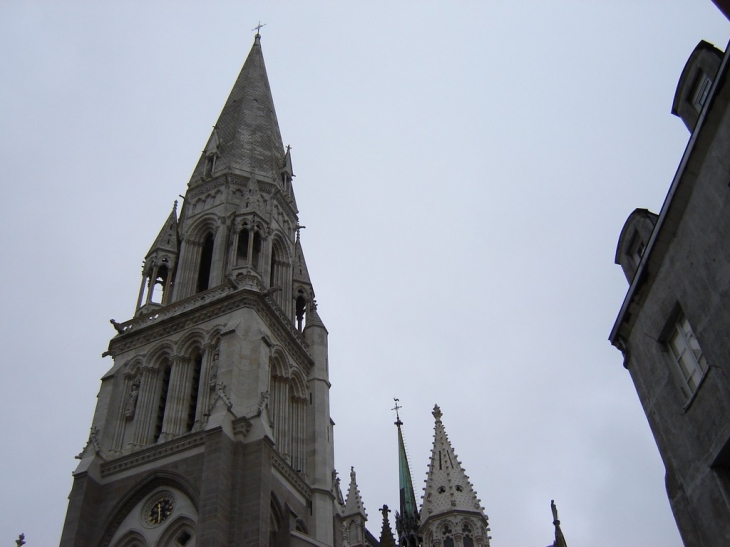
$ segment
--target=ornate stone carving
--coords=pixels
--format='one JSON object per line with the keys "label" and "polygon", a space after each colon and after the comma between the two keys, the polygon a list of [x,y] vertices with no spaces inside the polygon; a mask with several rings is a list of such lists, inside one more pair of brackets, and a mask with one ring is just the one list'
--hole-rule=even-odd
{"label": "ornate stone carving", "polygon": [[138,399],[140,382],[139,378],[135,377],[130,388],[125,409],[125,418],[128,420],[132,420],[134,417]]}
{"label": "ornate stone carving", "polygon": [[84,453],[89,446],[92,446],[95,453],[96,454],[104,459],[101,453],[102,451],[101,445],[98,436],[100,431],[98,427],[92,426],[90,429],[90,433],[86,444],[82,450],[75,458],[78,459],[82,459]]}
{"label": "ornate stone carving", "polygon": [[269,391],[263,391],[265,392],[261,392],[261,395],[260,400],[258,404],[258,411],[257,415],[261,415],[264,409],[268,408],[269,396],[270,396]]}
{"label": "ornate stone carving", "polygon": [[[110,351],[115,355],[179,333],[192,326],[197,325],[211,318],[219,317],[237,309],[247,307],[255,310],[272,333],[281,343],[292,357],[303,370],[309,371],[313,364],[311,357],[308,353],[306,341],[274,301],[267,297],[264,303],[257,292],[241,290],[231,294],[231,288],[226,285],[165,307],[153,314],[140,316],[122,324],[124,328],[124,335],[116,337],[110,342]],[[200,308],[185,317],[179,317],[191,308]],[[212,302],[210,306],[202,306],[208,301]],[[215,300],[221,301],[212,305]]]}
{"label": "ornate stone carving", "polygon": [[168,456],[204,444],[205,438],[203,432],[195,434],[188,434],[174,441],[167,442],[162,445],[155,445],[130,455],[118,458],[110,462],[106,462],[101,465],[101,475],[104,477]]}
{"label": "ornate stone carving", "polygon": [[311,489],[295,470],[290,466],[278,452],[272,450],[272,459],[273,467],[281,473],[299,492],[303,496],[307,499],[311,499]]}

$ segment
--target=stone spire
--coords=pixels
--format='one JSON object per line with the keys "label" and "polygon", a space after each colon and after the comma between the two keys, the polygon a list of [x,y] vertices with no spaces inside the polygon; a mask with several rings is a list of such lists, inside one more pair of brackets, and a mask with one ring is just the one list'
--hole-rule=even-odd
{"label": "stone spire", "polygon": [[[421,531],[424,536],[428,533],[446,533],[439,523],[440,518],[458,514],[469,517],[471,521],[469,534],[476,538],[481,537],[484,545],[489,545],[488,527],[488,519],[472,485],[452,447],[441,420],[442,414],[439,407],[435,404],[433,412],[435,423],[434,441],[428,470],[421,511],[422,522]],[[466,530],[457,530],[454,532],[466,534]]]}
{"label": "stone spire", "polygon": [[353,467],[351,467],[350,478],[350,482],[343,512],[343,517],[348,517],[354,515],[360,515],[365,519],[367,519],[367,515],[364,506],[356,480],[356,474]]}
{"label": "stone spire", "polygon": [[162,305],[167,305],[170,301],[172,284],[177,266],[179,246],[177,210],[177,201],[175,201],[173,208],[151,247],[146,255],[142,271],[142,282],[138,298],[136,315],[147,313]]}
{"label": "stone spire", "polygon": [[171,212],[160,231],[157,237],[148,252],[145,258],[149,258],[153,255],[158,253],[167,254],[171,254],[177,257],[178,249],[177,210],[177,201],[175,201]]}
{"label": "stone spire", "polygon": [[420,539],[418,534],[419,522],[419,517],[408,460],[401,428],[403,424],[399,417],[398,411],[401,407],[398,404],[398,399],[395,399],[396,404],[394,409],[396,410],[397,420],[395,424],[398,430],[399,485],[400,491],[400,511],[396,513],[396,528],[398,535],[399,545],[402,547],[417,547],[420,543]]}
{"label": "stone spire", "polygon": [[193,186],[208,178],[226,172],[250,176],[255,174],[257,179],[280,183],[282,172],[291,168],[291,161],[285,154],[261,48],[260,35],[257,34],[249,54],[227,100],[191,178],[189,186]]}

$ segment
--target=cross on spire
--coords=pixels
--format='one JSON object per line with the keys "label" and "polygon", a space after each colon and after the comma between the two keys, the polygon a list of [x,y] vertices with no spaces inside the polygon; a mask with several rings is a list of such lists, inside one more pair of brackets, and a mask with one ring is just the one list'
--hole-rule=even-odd
{"label": "cross on spire", "polygon": [[396,414],[397,421],[394,424],[399,426],[403,424],[402,423],[399,417],[399,409],[403,408],[397,403],[399,403],[399,399],[397,398],[393,398],[394,402],[395,400],[395,405],[393,409],[391,410],[395,410]]}
{"label": "cross on spire", "polygon": [[266,26],[266,24],[261,24],[260,21],[259,21],[258,25],[252,29],[252,31],[255,30],[256,32],[256,36],[259,37],[260,37],[260,29],[264,26]]}

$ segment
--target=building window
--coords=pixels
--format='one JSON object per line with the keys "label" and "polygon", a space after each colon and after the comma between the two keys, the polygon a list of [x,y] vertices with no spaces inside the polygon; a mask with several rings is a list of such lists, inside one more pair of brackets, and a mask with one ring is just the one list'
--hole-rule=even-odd
{"label": "building window", "polygon": [[705,74],[703,72],[699,77],[693,93],[692,103],[695,109],[700,112],[706,101],[713,81]]}
{"label": "building window", "polygon": [[670,330],[666,343],[671,358],[674,364],[682,389],[688,397],[694,394],[708,368],[707,362],[687,318],[680,312]]}

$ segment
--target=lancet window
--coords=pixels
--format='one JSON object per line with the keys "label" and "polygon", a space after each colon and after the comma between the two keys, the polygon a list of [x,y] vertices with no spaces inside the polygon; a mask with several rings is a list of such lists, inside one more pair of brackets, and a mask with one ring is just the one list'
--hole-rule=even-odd
{"label": "lancet window", "polygon": [[163,305],[168,303],[172,291],[173,271],[173,267],[169,258],[165,257],[158,261],[158,259],[150,259],[145,266],[137,307],[140,308],[151,303]]}
{"label": "lancet window", "polygon": [[269,277],[269,286],[271,289],[278,287],[278,291],[274,292],[274,298],[280,307],[284,308],[284,302],[285,288],[288,282],[287,275],[287,264],[285,251],[279,239],[274,239],[272,244]]}
{"label": "lancet window", "polygon": [[296,300],[295,305],[295,309],[297,329],[302,332],[305,325],[305,320],[307,309],[307,299],[302,289],[299,289]]}
{"label": "lancet window", "polygon": [[215,170],[215,166],[217,161],[217,155],[213,153],[206,156],[205,160],[204,177],[208,177],[212,176]]}
{"label": "lancet window", "polygon": [[207,290],[209,287],[213,256],[214,241],[214,237],[213,233],[208,233],[203,240],[200,256],[196,288],[196,292],[201,292]]}
{"label": "lancet window", "polygon": [[274,436],[277,450],[292,466],[296,471],[303,472],[306,466],[306,405],[307,401],[305,388],[306,384],[298,371],[293,370],[291,374],[283,355],[279,354],[271,358],[271,364],[269,414],[272,421]]}
{"label": "lancet window", "polygon": [[245,223],[238,234],[238,240],[236,248],[236,263],[240,265],[247,264],[251,264],[255,269],[259,269],[262,246],[262,237],[258,230],[251,227]]}

